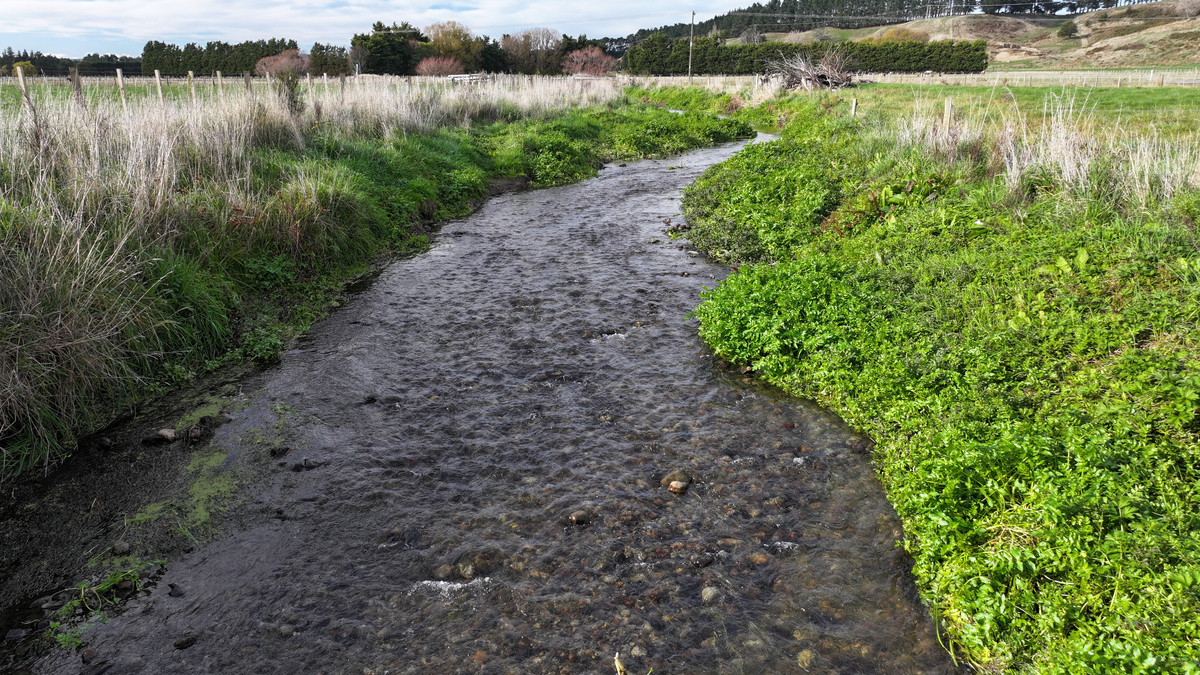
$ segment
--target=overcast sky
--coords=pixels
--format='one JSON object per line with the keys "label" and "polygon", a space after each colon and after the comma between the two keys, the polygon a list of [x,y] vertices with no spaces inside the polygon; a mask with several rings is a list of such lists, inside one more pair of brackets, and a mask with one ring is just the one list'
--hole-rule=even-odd
{"label": "overcast sky", "polygon": [[260,0],[253,2],[230,0],[200,0],[176,2],[147,2],[143,0],[0,0],[0,46],[79,58],[93,52],[140,55],[144,42],[153,39],[176,44],[217,40],[232,42],[273,37],[294,38],[305,51],[315,42],[348,45],[353,34],[367,32],[375,21],[389,23],[407,21],[422,28],[438,21],[455,20],[472,28],[475,33],[495,37],[532,27],[547,27],[572,35],[586,34],[590,37],[619,37],[646,28],[688,21],[694,9],[700,21],[749,3],[736,0],[694,0],[689,3],[672,0],[610,0],[606,2],[573,3],[549,0],[433,0],[429,3],[404,0]]}

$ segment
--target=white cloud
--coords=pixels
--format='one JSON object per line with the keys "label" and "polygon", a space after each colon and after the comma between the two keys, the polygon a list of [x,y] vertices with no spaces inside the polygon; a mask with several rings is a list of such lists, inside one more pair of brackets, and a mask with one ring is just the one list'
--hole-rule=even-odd
{"label": "white cloud", "polygon": [[154,39],[176,44],[220,40],[230,42],[273,37],[293,38],[305,49],[315,41],[347,45],[353,34],[367,32],[376,20],[388,23],[406,21],[422,28],[437,21],[454,20],[471,27],[476,33],[494,37],[531,27],[549,27],[571,35],[586,34],[591,37],[624,36],[639,29],[688,21],[694,8],[699,21],[735,8],[728,2],[708,0],[686,3],[674,0],[652,3],[617,0],[600,5],[539,0],[436,0],[429,2],[366,0],[265,0],[251,3],[228,0],[211,0],[204,2],[152,3],[141,0],[41,0],[6,6],[0,31],[0,45],[11,44],[14,48],[61,52],[79,56],[89,52],[114,50],[101,45],[128,45],[122,52],[139,53],[144,42]]}

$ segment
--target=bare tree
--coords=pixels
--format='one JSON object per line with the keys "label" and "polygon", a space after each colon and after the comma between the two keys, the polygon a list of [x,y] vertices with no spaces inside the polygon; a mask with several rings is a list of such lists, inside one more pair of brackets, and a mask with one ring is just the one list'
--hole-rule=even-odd
{"label": "bare tree", "polygon": [[526,74],[552,74],[561,72],[558,58],[561,41],[561,34],[549,28],[531,28],[509,35],[503,35],[500,45],[506,54],[510,68],[515,72]]}
{"label": "bare tree", "polygon": [[424,76],[433,76],[442,77],[450,75],[460,74],[464,72],[463,64],[456,58],[449,56],[436,56],[423,59],[416,67],[416,74]]}
{"label": "bare tree", "polygon": [[263,75],[269,74],[277,77],[286,71],[298,75],[307,72],[309,56],[294,49],[284,51],[276,55],[264,57],[258,60],[255,67],[256,74]]}
{"label": "bare tree", "polygon": [[740,37],[743,44],[760,44],[765,41],[765,37],[763,36],[755,25],[751,25],[742,33]]}
{"label": "bare tree", "polygon": [[569,53],[563,58],[562,67],[565,74],[576,74],[601,75],[613,71],[616,65],[616,60],[597,47],[593,45]]}
{"label": "bare tree", "polygon": [[816,63],[808,56],[799,54],[783,55],[768,62],[768,70],[771,74],[780,76],[786,89],[803,89],[810,91],[817,89],[835,90],[853,86],[853,77],[849,58],[842,50],[834,48],[828,50]]}

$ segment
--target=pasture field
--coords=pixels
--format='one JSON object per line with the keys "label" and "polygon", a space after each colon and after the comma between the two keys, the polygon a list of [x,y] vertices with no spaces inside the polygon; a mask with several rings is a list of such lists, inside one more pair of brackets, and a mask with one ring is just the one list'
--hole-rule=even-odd
{"label": "pasture field", "polygon": [[52,466],[72,450],[77,434],[102,426],[139,399],[236,359],[273,360],[286,342],[324,314],[345,282],[363,274],[377,256],[423,250],[434,222],[468,213],[498,183],[552,186],[591,177],[605,160],[668,154],[749,134],[746,124],[702,114],[680,115],[628,101],[613,81],[518,77],[465,86],[415,79],[365,78],[346,87],[245,87],[235,79],[221,92],[203,88],[193,103],[189,88],[173,83],[160,103],[155,85],[141,80],[127,88],[124,107],[115,86],[85,86],[80,106],[67,86],[30,79],[26,98],[11,84],[0,87],[0,299],[0,480]]}
{"label": "pasture field", "polygon": [[[816,399],[874,437],[878,474],[901,517],[922,595],[946,628],[952,653],[985,672],[1200,673],[1200,276],[1200,141],[1175,117],[1161,130],[1155,107],[1192,103],[1191,92],[1139,90],[1151,100],[1137,101],[1126,91],[1012,91],[1012,113],[992,119],[985,90],[937,89],[966,103],[946,125],[940,99],[927,105],[904,87],[873,87],[826,96],[783,96],[740,110],[729,98],[699,90],[637,90],[633,95],[677,108],[730,110],[735,117],[782,128],[780,141],[754,146],[707,172],[684,196],[691,244],[738,270],[706,295],[696,311],[702,336],[717,354],[800,396]],[[850,95],[875,112],[851,119],[844,105]]]}

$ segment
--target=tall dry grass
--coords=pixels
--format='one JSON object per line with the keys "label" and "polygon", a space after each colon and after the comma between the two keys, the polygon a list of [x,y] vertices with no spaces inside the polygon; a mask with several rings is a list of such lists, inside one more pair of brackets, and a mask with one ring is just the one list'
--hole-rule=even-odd
{"label": "tall dry grass", "polygon": [[1006,110],[1002,101],[955,111],[951,124],[945,124],[940,101],[916,101],[910,114],[872,127],[882,140],[924,149],[949,161],[964,159],[979,161],[979,153],[990,153],[991,162],[1010,194],[1017,194],[1035,182],[1048,180],[1065,189],[1065,194],[1080,199],[1106,199],[1119,202],[1123,210],[1144,209],[1192,189],[1200,189],[1200,134],[1162,135],[1152,128],[1130,133],[1118,122],[1097,119],[1085,95],[1064,91],[1045,100],[1040,115],[1035,120],[1015,107]]}
{"label": "tall dry grass", "polygon": [[[112,407],[97,402],[127,399],[146,363],[161,353],[166,317],[161,310],[159,264],[154,252],[169,249],[187,213],[212,207],[230,209],[216,221],[238,224],[213,236],[254,238],[296,237],[296,232],[260,231],[279,226],[278,219],[238,218],[238,204],[272,203],[307,204],[320,185],[338,186],[341,176],[299,175],[291,183],[296,194],[258,195],[252,181],[259,150],[274,148],[300,150],[307,143],[351,138],[387,140],[395,136],[446,126],[551,114],[562,109],[612,102],[623,94],[614,81],[508,77],[471,85],[452,85],[443,81],[364,77],[344,87],[300,84],[303,112],[294,115],[276,91],[227,86],[220,95],[208,89],[195,104],[185,95],[160,103],[156,96],[132,96],[126,109],[110,89],[91,87],[85,91],[86,106],[77,105],[65,88],[33,88],[31,103],[0,109],[0,478],[56,463],[74,444],[74,434],[95,422],[89,416]],[[218,205],[196,203],[212,193],[224,194]]]}

